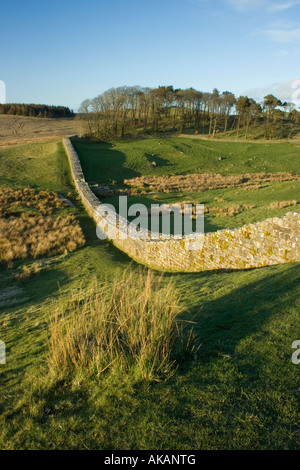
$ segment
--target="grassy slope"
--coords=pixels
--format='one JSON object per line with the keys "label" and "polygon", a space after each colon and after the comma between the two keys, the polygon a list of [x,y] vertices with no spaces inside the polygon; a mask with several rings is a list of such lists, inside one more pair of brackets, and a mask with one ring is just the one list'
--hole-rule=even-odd
{"label": "grassy slope", "polygon": [[58,140],[60,136],[73,135],[76,133],[76,124],[73,118],[54,119],[12,115],[0,115],[0,147],[5,147],[9,145],[19,145],[23,143],[41,142],[52,139],[53,140]]}
{"label": "grassy slope", "polygon": [[[205,214],[205,232],[211,232],[226,228],[236,228],[246,224],[262,221],[268,218],[282,216],[291,211],[300,211],[300,181],[292,182],[273,183],[261,189],[253,189],[245,191],[241,188],[214,190],[207,191],[200,193],[157,193],[154,201],[153,195],[133,196],[128,196],[128,206],[137,203],[143,203],[146,207],[150,208],[152,204],[172,204],[179,201],[192,202],[204,204],[208,208],[229,207],[237,204],[242,205],[255,205],[256,207],[252,209],[245,209],[238,214],[231,216],[218,217],[213,213]],[[270,209],[270,203],[277,201],[298,201],[299,204],[280,209]],[[118,212],[118,197],[105,198],[105,203],[112,204]],[[225,202],[216,202],[215,198],[223,199]],[[129,217],[130,221],[136,217]],[[149,227],[151,222],[149,217]]]}
{"label": "grassy slope", "polygon": [[[136,177],[142,175],[163,175],[197,173],[211,172],[226,175],[259,172],[292,172],[299,173],[300,165],[300,158],[299,145],[284,143],[267,144],[263,143],[239,143],[207,141],[199,139],[173,138],[171,139],[152,139],[129,142],[119,141],[108,143],[95,144],[75,142],[75,147],[79,154],[84,172],[88,181],[110,182],[115,179],[120,185],[124,179]],[[206,231],[213,231],[224,228],[231,228],[238,227],[244,224],[257,222],[273,216],[282,216],[290,210],[300,210],[299,204],[286,209],[270,210],[268,206],[271,202],[296,200],[300,202],[300,182],[290,183],[273,183],[264,188],[256,190],[228,189],[209,191],[202,193],[158,194],[158,200],[153,200],[153,196],[129,197],[128,204],[142,202],[148,207],[153,203],[171,203],[180,201],[193,201],[204,204],[208,207],[229,206],[236,204],[244,204],[257,205],[255,209],[245,211],[233,217],[225,217],[219,218],[212,214],[205,216]],[[105,200],[117,207],[117,197]],[[224,205],[214,202],[215,197],[225,199]],[[151,163],[154,159],[159,166],[152,170]],[[221,154],[226,159],[218,161]]]}
{"label": "grassy slope", "polygon": [[65,158],[63,147],[61,142],[51,142],[49,143],[36,143],[0,149],[0,183],[2,187],[6,187],[19,188],[29,186],[39,189],[43,189],[48,188],[49,190],[58,191],[64,193],[71,189],[71,181],[69,171],[68,163]]}
{"label": "grassy slope", "polygon": [[[196,363],[182,362],[175,376],[166,382],[152,384],[136,383],[117,377],[108,377],[104,380],[79,377],[70,388],[60,384],[52,384],[46,373],[43,360],[46,349],[47,325],[53,301],[59,294],[59,283],[63,299],[73,289],[89,284],[95,276],[99,282],[106,276],[111,279],[116,271],[128,267],[128,258],[108,243],[100,242],[96,239],[94,226],[77,203],[77,209],[87,237],[87,246],[69,255],[51,259],[38,276],[29,281],[17,297],[21,303],[0,312],[0,336],[8,345],[7,366],[0,366],[1,395],[0,400],[0,448],[47,448],[160,449],[299,448],[299,367],[291,363],[291,343],[300,337],[299,307],[300,281],[300,263],[243,272],[166,275],[173,278],[180,292],[187,319],[193,319],[202,345]],[[40,153],[35,162],[34,173],[28,165],[30,183],[40,188],[49,186],[49,179],[44,170],[55,157],[51,149],[31,148],[31,153]],[[13,167],[28,150],[17,146],[7,154],[2,169],[14,176]],[[19,268],[17,262],[13,269],[0,271],[1,292],[7,286],[16,287],[12,277]],[[69,175],[65,174],[60,183],[55,177],[51,180],[59,192],[69,191]],[[58,145],[59,164],[66,168],[66,158]],[[14,186],[24,186],[22,173],[14,178]],[[132,263],[130,269],[137,270],[136,264]]]}
{"label": "grassy slope", "polygon": [[[143,175],[170,175],[211,172],[225,175],[260,172],[277,172],[284,171],[299,172],[299,162],[300,158],[299,145],[283,143],[270,144],[258,143],[238,143],[209,141],[198,139],[172,138],[170,139],[153,139],[134,141],[119,141],[110,143],[90,144],[75,142],[74,145],[81,159],[84,172],[88,181],[108,182],[114,180],[121,181]],[[151,163],[154,159],[158,166],[152,170]],[[225,157],[223,161],[219,161],[219,156]]]}

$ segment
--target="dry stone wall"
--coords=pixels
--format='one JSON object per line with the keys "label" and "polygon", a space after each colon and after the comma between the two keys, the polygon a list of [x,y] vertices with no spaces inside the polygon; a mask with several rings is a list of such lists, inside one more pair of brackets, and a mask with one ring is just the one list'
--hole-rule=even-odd
{"label": "dry stone wall", "polygon": [[[251,224],[235,229],[226,229],[211,233],[207,233],[197,238],[185,237],[181,239],[172,238],[171,240],[155,239],[137,239],[129,236],[124,240],[124,235],[127,231],[128,223],[125,219],[119,218],[116,233],[116,238],[112,241],[117,247],[138,262],[159,270],[183,272],[198,272],[208,270],[244,269],[260,267],[296,261],[300,261],[299,241],[300,237],[300,213],[291,212],[282,217],[271,218],[261,222]],[[115,228],[114,221],[114,215],[108,208],[106,218],[100,215],[98,209],[100,202],[91,190],[84,177],[78,156],[69,138],[64,138],[63,143],[68,157],[75,186],[88,213],[93,218],[101,232],[110,233]],[[198,242],[198,249],[189,249],[191,242]]]}

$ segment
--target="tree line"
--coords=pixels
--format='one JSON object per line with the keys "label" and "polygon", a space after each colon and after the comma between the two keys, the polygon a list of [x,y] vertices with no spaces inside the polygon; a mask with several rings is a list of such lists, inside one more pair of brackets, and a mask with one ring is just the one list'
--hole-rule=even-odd
{"label": "tree line", "polygon": [[292,103],[282,102],[271,94],[267,95],[262,103],[258,103],[254,99],[247,96],[236,97],[233,93],[228,91],[220,92],[215,88],[212,93],[198,91],[193,88],[183,89],[175,89],[171,86],[160,86],[156,88],[146,88],[138,86],[125,86],[110,89],[92,99],[87,99],[82,102],[77,117],[79,121],[81,136],[91,137],[103,139],[122,138],[139,134],[152,134],[173,131],[183,133],[188,132],[197,134],[202,133],[214,137],[217,133],[232,130],[239,136],[241,132],[248,138],[250,126],[255,125],[263,125],[265,138],[273,138],[288,137],[293,134],[295,128],[300,122],[300,114]]}
{"label": "tree line", "polygon": [[47,118],[55,118],[70,117],[74,117],[74,112],[67,107],[63,106],[42,105],[38,104],[27,104],[12,103],[8,104],[0,104],[0,114],[16,115]]}

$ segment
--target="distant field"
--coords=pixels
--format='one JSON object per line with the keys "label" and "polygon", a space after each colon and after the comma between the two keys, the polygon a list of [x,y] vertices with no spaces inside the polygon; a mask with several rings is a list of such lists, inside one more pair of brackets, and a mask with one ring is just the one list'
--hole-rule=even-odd
{"label": "distant field", "polygon": [[43,141],[64,136],[73,135],[76,133],[73,118],[59,119],[36,118],[34,117],[7,115],[0,115],[0,146],[16,145],[20,143],[27,143],[35,141]]}
{"label": "distant field", "polygon": [[[142,176],[156,176],[211,172],[224,175],[263,172],[280,172],[285,171],[298,173],[300,165],[300,146],[296,143],[245,143],[221,142],[186,138],[158,139],[149,139],[130,141],[118,141],[107,143],[91,143],[73,142],[79,155],[87,181],[95,181],[108,183],[115,180],[119,183],[126,179]],[[157,165],[155,169],[150,166],[153,160]]]}

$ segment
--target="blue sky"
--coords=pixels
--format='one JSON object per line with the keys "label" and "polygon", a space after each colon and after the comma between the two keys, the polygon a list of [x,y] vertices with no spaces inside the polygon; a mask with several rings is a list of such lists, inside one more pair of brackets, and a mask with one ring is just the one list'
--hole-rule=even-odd
{"label": "blue sky", "polygon": [[124,85],[158,86],[163,85],[186,88],[191,86],[201,91],[210,91],[216,87],[221,91],[230,90],[238,95],[246,92],[259,99],[268,92],[274,92],[282,99],[291,101],[295,91],[292,87],[293,80],[300,78],[300,1],[278,0],[112,0],[107,1],[99,0],[54,0],[47,2],[32,0],[25,1],[2,2],[0,30],[0,80],[5,81],[7,92],[6,102],[28,102],[67,105],[76,110],[83,99],[96,96],[109,88]]}

